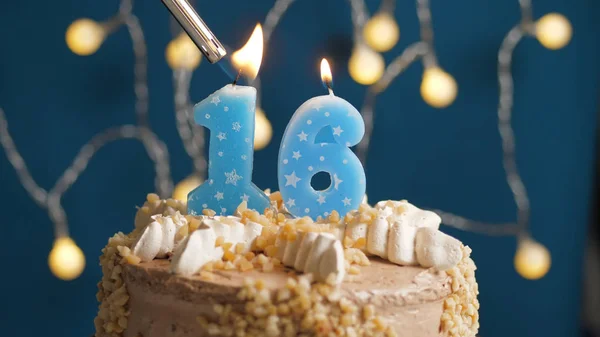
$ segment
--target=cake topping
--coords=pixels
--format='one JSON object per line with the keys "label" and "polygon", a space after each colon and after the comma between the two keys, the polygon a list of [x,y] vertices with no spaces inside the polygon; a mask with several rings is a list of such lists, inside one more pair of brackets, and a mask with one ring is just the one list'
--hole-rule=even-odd
{"label": "cake topping", "polygon": [[154,215],[150,218],[153,220],[149,225],[142,229],[142,233],[132,249],[134,254],[141,258],[145,262],[151,261],[155,258],[165,258],[167,254],[172,252],[177,243],[176,238],[178,232],[180,228],[187,225],[187,220],[177,210],[174,215],[170,216]]}
{"label": "cake topping", "polygon": [[[263,261],[262,266],[270,270],[269,263],[274,267],[280,263],[297,271],[312,274],[315,281],[325,281],[331,273],[336,284],[341,283],[346,272],[357,275],[360,271],[357,266],[368,264],[368,259],[364,253],[378,256],[400,265],[419,265],[444,270],[454,267],[462,257],[459,241],[438,231],[441,220],[435,213],[420,209],[406,201],[381,201],[373,207],[362,203],[357,210],[349,212],[342,220],[335,210],[326,219],[292,218],[286,216],[284,205],[272,200],[275,207],[265,210],[264,215],[249,209],[244,201],[236,211],[236,216],[216,216],[207,208],[203,216],[182,216],[176,209],[178,205],[171,201],[158,200],[150,194],[148,200],[138,213],[146,213],[145,207],[161,213],[150,217],[151,223],[145,227],[138,224],[139,238],[132,248],[133,253],[143,261],[167,257],[182,239],[186,239],[176,250],[171,270],[175,273],[190,276],[201,271],[205,266],[210,269],[220,265],[208,262],[222,259],[223,269],[252,270],[258,260],[256,254],[264,253],[269,261]],[[189,250],[198,254],[188,254]],[[277,192],[270,195],[276,198]],[[195,232],[200,226],[202,231]],[[247,253],[253,253],[249,259]]]}
{"label": "cake topping", "polygon": [[223,257],[224,251],[222,247],[215,247],[216,236],[214,230],[207,226],[202,226],[187,237],[177,248],[171,262],[171,272],[189,276],[194,274],[200,270],[206,263]]}
{"label": "cake topping", "polygon": [[433,267],[439,270],[446,270],[456,266],[463,256],[462,251],[462,244],[456,239],[437,230],[433,230],[432,228],[421,228],[417,231],[416,238],[415,249],[418,262],[422,267]]}

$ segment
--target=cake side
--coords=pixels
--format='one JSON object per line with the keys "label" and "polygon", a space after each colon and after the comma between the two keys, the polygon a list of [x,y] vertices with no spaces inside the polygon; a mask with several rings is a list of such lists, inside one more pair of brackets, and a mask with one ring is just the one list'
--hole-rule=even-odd
{"label": "cake side", "polygon": [[[110,239],[101,259],[103,278],[99,285],[100,310],[95,322],[98,337],[144,337],[229,336],[328,336],[373,336],[377,335],[422,337],[433,336],[474,337],[478,328],[477,286],[474,276],[475,265],[470,258],[470,249],[461,245],[460,260],[445,271],[417,266],[401,266],[379,258],[365,256],[367,236],[350,238],[347,234],[358,226],[348,226],[351,219],[325,219],[325,224],[299,219],[290,220],[277,213],[259,215],[248,213],[252,219],[265,225],[259,237],[250,249],[216,240],[215,246],[223,245],[225,254],[217,260],[206,264],[194,275],[174,275],[172,262],[166,259],[172,252],[161,258],[143,258],[138,248],[153,214],[162,214],[168,220],[188,222],[186,226],[174,226],[177,231],[170,239],[179,242],[200,227],[204,220],[220,219],[213,214],[203,217],[182,217],[183,205],[173,200],[163,200],[150,196],[136,217],[136,229],[128,235],[119,233]],[[333,274],[323,282],[311,283],[313,274],[300,274],[287,264],[285,268],[275,245],[275,235],[268,237],[262,234],[285,232],[288,239],[298,233],[315,230],[335,233],[339,226],[345,229],[337,237],[344,242],[347,275],[342,281]],[[440,261],[439,242],[434,242],[420,254],[427,254],[425,261]],[[376,219],[376,214],[371,207],[361,207],[363,212],[355,212],[355,219]],[[243,216],[237,220],[220,218],[223,223],[245,221]],[[302,227],[307,222],[310,228]]]}
{"label": "cake side", "polygon": [[[325,335],[340,328],[347,331],[337,335],[352,335],[352,330],[358,335],[377,332],[379,328],[372,323],[371,329],[359,326],[375,317],[381,320],[381,327],[388,326],[400,336],[439,336],[439,327],[443,309],[443,300],[451,294],[451,278],[444,273],[438,273],[418,267],[399,267],[380,259],[373,259],[371,265],[362,268],[361,274],[348,277],[339,288],[330,286],[300,285],[297,275],[290,275],[290,270],[280,270],[265,272],[216,271],[213,280],[207,280],[201,277],[181,277],[169,273],[168,261],[160,260],[124,267],[124,278],[130,295],[129,308],[131,312],[129,325],[123,336],[165,337],[210,336],[209,331],[224,336],[233,335],[236,327],[252,321],[239,335],[252,336],[253,331],[268,331],[267,336],[295,336],[302,332],[312,335]],[[247,279],[258,280],[265,291],[256,288],[256,283],[246,284]],[[300,329],[312,319],[316,322],[305,329]],[[264,298],[258,300],[259,292]],[[254,297],[248,296],[255,291]]]}

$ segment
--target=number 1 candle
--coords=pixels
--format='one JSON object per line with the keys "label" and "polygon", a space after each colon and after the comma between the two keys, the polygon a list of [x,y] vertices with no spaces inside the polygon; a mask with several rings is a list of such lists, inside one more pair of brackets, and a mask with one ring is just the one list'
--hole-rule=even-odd
{"label": "number 1 candle", "polygon": [[[210,130],[209,157],[208,179],[188,195],[188,212],[193,215],[202,213],[202,209],[211,209],[223,215],[233,214],[238,205],[243,201],[247,201],[248,207],[261,211],[270,206],[269,198],[257,187],[251,182],[252,174],[256,89],[248,86],[241,86],[234,83],[220,89],[199,103],[194,108],[194,117],[197,124],[204,126]],[[245,71],[247,77],[256,77],[262,56],[262,30],[258,25],[247,44],[241,49],[232,55],[232,64]]]}
{"label": "number 1 candle", "polygon": [[[327,61],[323,59],[321,65],[321,73],[322,79],[329,89],[330,94],[309,99],[297,109],[285,131],[280,148],[278,162],[278,176],[280,192],[288,210],[297,217],[307,215],[313,218],[329,215],[334,209],[342,216],[350,210],[358,208],[365,193],[366,184],[364,170],[359,160],[349,147],[356,145],[363,137],[365,128],[363,119],[359,112],[347,101],[334,95],[331,86],[331,73]],[[330,174],[331,184],[327,189],[320,191],[314,189],[311,185],[311,179],[318,171]],[[326,127],[331,127],[334,143],[316,143],[317,134]]]}

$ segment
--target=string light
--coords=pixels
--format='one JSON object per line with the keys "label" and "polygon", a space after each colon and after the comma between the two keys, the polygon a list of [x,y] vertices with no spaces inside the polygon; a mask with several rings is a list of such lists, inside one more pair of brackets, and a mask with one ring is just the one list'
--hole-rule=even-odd
{"label": "string light", "polygon": [[175,187],[173,193],[173,198],[183,202],[187,204],[187,197],[190,192],[201,184],[202,184],[204,180],[195,175],[191,175],[179,182]]}
{"label": "string light", "polygon": [[541,244],[530,239],[524,239],[519,242],[514,259],[515,270],[523,277],[530,280],[536,280],[545,276],[549,270],[551,265],[551,257],[547,248]]}
{"label": "string light", "polygon": [[[146,48],[142,30],[136,17],[131,12],[133,0],[122,0],[118,15],[113,20],[113,25],[126,24],[131,36],[136,57],[135,72],[136,113],[139,125],[125,125],[103,131],[84,146],[74,161],[51,190],[47,191],[38,186],[32,178],[9,133],[4,112],[0,109],[0,142],[20,181],[36,203],[47,209],[54,224],[57,240],[49,258],[51,270],[64,270],[57,261],[77,261],[77,250],[81,255],[81,271],[85,262],[82,251],[68,238],[65,212],[60,203],[60,198],[86,167],[92,156],[103,146],[115,140],[135,138],[143,142],[150,157],[154,161],[156,170],[156,187],[161,195],[169,195],[173,187],[170,178],[168,153],[166,147],[149,128],[147,118]],[[362,84],[369,85],[362,111],[365,121],[365,136],[357,148],[357,154],[364,164],[372,130],[375,98],[415,60],[422,59],[425,69],[421,90],[424,99],[434,106],[444,106],[452,103],[456,95],[456,83],[453,78],[438,67],[434,48],[429,0],[417,0],[417,14],[420,24],[421,40],[409,46],[386,69],[383,57],[374,50],[385,50],[371,40],[375,37],[370,30],[390,30],[389,19],[394,17],[379,18],[377,13],[370,21],[373,27],[365,28],[368,17],[364,0],[349,0],[352,6],[352,20],[354,27],[355,48],[349,63],[351,78]],[[516,167],[514,148],[514,134],[511,125],[513,87],[511,71],[512,52],[523,36],[534,36],[548,49],[558,49],[563,47],[571,40],[572,26],[564,16],[554,13],[544,16],[535,23],[531,20],[531,2],[520,0],[522,22],[509,31],[504,40],[498,56],[498,71],[500,86],[500,102],[498,111],[500,135],[502,139],[503,161],[508,183],[517,206],[517,222],[497,225],[474,221],[454,214],[436,210],[442,218],[443,223],[460,229],[490,235],[512,235],[521,237],[528,236],[529,202],[525,188]],[[81,55],[92,55],[100,46],[108,33],[112,31],[111,22],[98,23],[88,19],[79,19],[67,29],[66,40],[69,47],[74,53]],[[515,257],[515,268],[524,277],[532,279],[543,277],[550,268],[550,254],[544,246],[530,239],[521,241]],[[176,97],[185,97],[179,100],[177,114],[183,125],[187,117],[188,128],[192,130],[190,140],[195,144],[188,152],[205,147],[202,133],[195,129],[188,94],[191,71],[182,66],[173,75],[188,85],[176,86]],[[281,17],[294,0],[276,0],[265,21],[265,45]],[[272,134],[272,128],[263,111],[257,108],[256,138],[267,136],[263,146],[268,144]],[[206,161],[201,153],[195,161],[196,172],[204,172]],[[57,276],[80,275],[76,268],[68,268],[66,273],[56,272]],[[64,252],[70,250],[69,259],[62,258]],[[394,45],[388,35],[384,42]],[[76,262],[65,266],[77,266]]]}
{"label": "string light", "polygon": [[48,190],[41,188],[32,177],[9,132],[5,113],[0,107],[0,142],[9,161],[14,168],[19,180],[32,199],[41,207],[46,209],[53,224],[56,240],[54,247],[49,256],[49,266],[54,274],[63,279],[73,279],[79,275],[85,264],[85,259],[82,252],[68,236],[68,226],[66,214],[61,202],[62,195],[71,187],[86,168],[92,157],[106,144],[123,139],[136,139],[143,143],[146,151],[155,167],[155,190],[162,196],[170,195],[173,187],[170,172],[168,151],[165,145],[150,128],[148,122],[147,52],[143,32],[137,18],[132,12],[132,0],[121,0],[118,14],[111,19],[100,24],[88,19],[77,20],[67,29],[66,40],[69,48],[79,55],[88,55],[96,51],[102,43],[106,35],[124,23],[131,37],[135,57],[134,72],[135,112],[138,125],[123,125],[106,129],[97,134],[83,146],[71,164],[63,173],[52,188]]}
{"label": "string light", "polygon": [[255,120],[255,125],[254,150],[260,150],[265,148],[269,143],[272,137],[272,126],[270,122],[267,118],[264,112],[260,107],[256,107]]}
{"label": "string light", "polygon": [[545,15],[536,22],[535,27],[535,33],[538,40],[544,47],[554,50],[562,48],[569,43],[572,35],[572,28],[568,19],[563,15],[556,13],[551,13]]}
{"label": "string light", "polygon": [[364,27],[363,34],[364,39],[368,46],[374,50],[380,52],[385,52],[390,50],[395,46],[399,39],[400,35],[400,31],[397,23],[392,14],[385,12],[381,12],[376,14],[368,20]]}
{"label": "string light", "polygon": [[420,88],[421,95],[425,102],[430,105],[437,108],[444,108],[450,105],[455,100],[457,93],[457,84],[453,77],[438,67],[425,68]]}
{"label": "string light", "polygon": [[85,257],[82,251],[70,237],[58,237],[55,241],[48,258],[48,262],[51,272],[58,278],[62,280],[72,280],[80,276],[85,267]]}
{"label": "string light", "polygon": [[106,33],[102,25],[93,20],[84,18],[75,21],[69,26],[66,32],[66,42],[69,49],[77,55],[86,56],[93,54],[97,51],[105,39]]}
{"label": "string light", "polygon": [[169,66],[172,70],[178,69],[195,70],[200,64],[202,59],[202,55],[200,51],[187,34],[183,33],[168,43],[165,54],[166,54],[166,59]]}
{"label": "string light", "polygon": [[376,52],[363,43],[359,43],[355,47],[349,60],[348,66],[350,75],[357,83],[365,85],[371,85],[380,79],[383,74],[385,67],[385,63],[382,55]]}

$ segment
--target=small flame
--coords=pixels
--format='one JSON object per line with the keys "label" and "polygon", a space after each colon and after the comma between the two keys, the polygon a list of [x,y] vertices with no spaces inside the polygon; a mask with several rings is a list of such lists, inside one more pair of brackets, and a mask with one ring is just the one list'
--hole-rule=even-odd
{"label": "small flame", "polygon": [[321,72],[321,78],[323,82],[326,87],[331,88],[332,84],[332,75],[330,67],[328,62],[324,57],[321,62],[320,68]]}
{"label": "small flame", "polygon": [[262,61],[263,49],[263,33],[261,25],[257,24],[251,36],[247,42],[243,47],[232,54],[232,62],[235,68],[241,71],[243,75],[251,79],[256,78]]}

